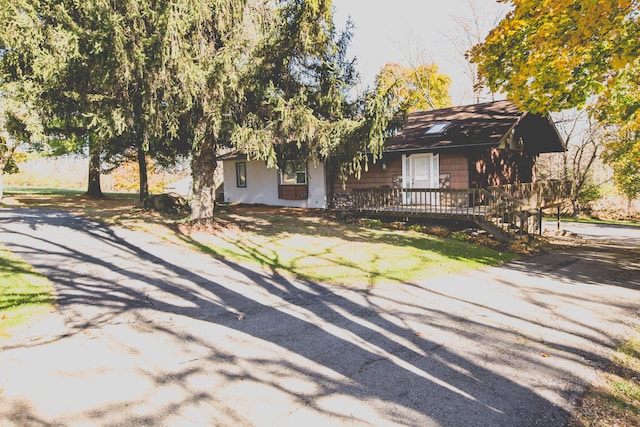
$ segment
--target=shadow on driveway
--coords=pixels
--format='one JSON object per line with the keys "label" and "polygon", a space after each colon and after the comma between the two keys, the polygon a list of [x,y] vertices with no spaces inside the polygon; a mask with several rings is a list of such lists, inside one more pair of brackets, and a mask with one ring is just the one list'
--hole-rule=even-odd
{"label": "shadow on driveway", "polygon": [[347,289],[294,280],[190,251],[141,233],[113,228],[60,212],[4,208],[0,213],[1,242],[49,278],[56,287],[60,322],[39,337],[17,337],[0,344],[0,420],[11,425],[302,425],[413,425],[428,426],[563,425],[571,408],[613,348],[636,323],[639,296],[638,265],[629,260],[603,256],[587,249],[526,259],[500,267],[400,286]]}

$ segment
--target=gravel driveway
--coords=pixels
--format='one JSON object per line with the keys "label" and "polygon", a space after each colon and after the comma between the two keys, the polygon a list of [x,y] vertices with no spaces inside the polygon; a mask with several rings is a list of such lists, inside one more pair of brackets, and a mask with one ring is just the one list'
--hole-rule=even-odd
{"label": "gravel driveway", "polygon": [[[157,239],[147,234],[102,225],[64,213],[44,210],[0,209],[0,241],[47,276],[56,285],[59,310],[43,321],[0,343],[0,425],[106,426],[111,425],[194,426],[563,426],[572,408],[614,349],[640,322],[640,267],[637,256],[640,236],[620,241],[606,233],[589,235],[581,246],[563,248],[508,264],[399,286],[383,285],[373,288],[349,289],[293,280],[260,270],[218,260]],[[625,229],[623,237],[640,231]]]}

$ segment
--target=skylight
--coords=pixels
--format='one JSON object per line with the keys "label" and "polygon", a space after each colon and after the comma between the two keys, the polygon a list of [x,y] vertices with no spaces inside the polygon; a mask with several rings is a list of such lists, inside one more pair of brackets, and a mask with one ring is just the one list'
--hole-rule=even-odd
{"label": "skylight", "polygon": [[444,133],[444,131],[453,123],[446,121],[448,122],[440,122],[436,123],[426,130],[424,134],[427,135],[439,134]]}

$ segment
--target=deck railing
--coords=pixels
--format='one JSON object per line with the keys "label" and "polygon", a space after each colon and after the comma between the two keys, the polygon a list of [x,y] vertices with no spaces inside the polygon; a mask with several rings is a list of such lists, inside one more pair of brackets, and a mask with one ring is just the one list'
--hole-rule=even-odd
{"label": "deck railing", "polygon": [[496,231],[513,234],[513,230],[517,230],[521,233],[530,232],[537,225],[538,209],[555,205],[569,198],[571,194],[571,183],[564,181],[548,181],[530,184],[522,184],[470,189],[439,189],[381,188],[357,189],[353,190],[353,208],[357,211],[391,215],[469,218],[477,222],[482,222]]}
{"label": "deck railing", "polygon": [[431,189],[391,188],[377,188],[353,189],[353,202],[355,210],[366,211],[422,213],[444,213],[473,216],[484,214],[487,209],[502,204],[509,203],[524,209],[537,209],[555,205],[569,199],[572,189],[570,181],[546,181],[542,182],[489,187],[485,189],[478,188],[462,189],[435,188]]}
{"label": "deck railing", "polygon": [[482,189],[421,189],[399,188],[371,188],[367,189],[353,189],[353,199],[354,209],[360,211],[369,211],[383,213],[432,214],[473,216],[483,214],[484,208],[483,198],[487,197],[483,194]]}
{"label": "deck railing", "polygon": [[573,185],[571,181],[567,180],[549,180],[547,181],[541,181],[534,183],[528,183],[504,185],[499,187],[513,197],[520,200],[530,208],[541,208],[554,206],[563,203],[571,198],[573,191]]}

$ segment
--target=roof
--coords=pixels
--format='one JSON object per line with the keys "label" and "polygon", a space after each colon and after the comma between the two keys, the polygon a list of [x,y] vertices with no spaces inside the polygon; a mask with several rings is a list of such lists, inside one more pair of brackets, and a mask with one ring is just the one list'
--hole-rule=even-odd
{"label": "roof", "polygon": [[499,146],[510,138],[514,131],[516,138],[522,138],[523,150],[531,154],[566,151],[566,147],[550,117],[522,111],[509,100],[498,101],[426,111],[408,114],[406,125],[388,140],[385,151],[392,152],[415,152],[419,151],[430,152],[452,149],[461,149],[484,146]]}
{"label": "roof", "polygon": [[222,160],[220,161],[229,160],[247,160],[248,158],[247,154],[237,149],[233,149],[223,154],[219,154],[217,158],[217,160]]}

